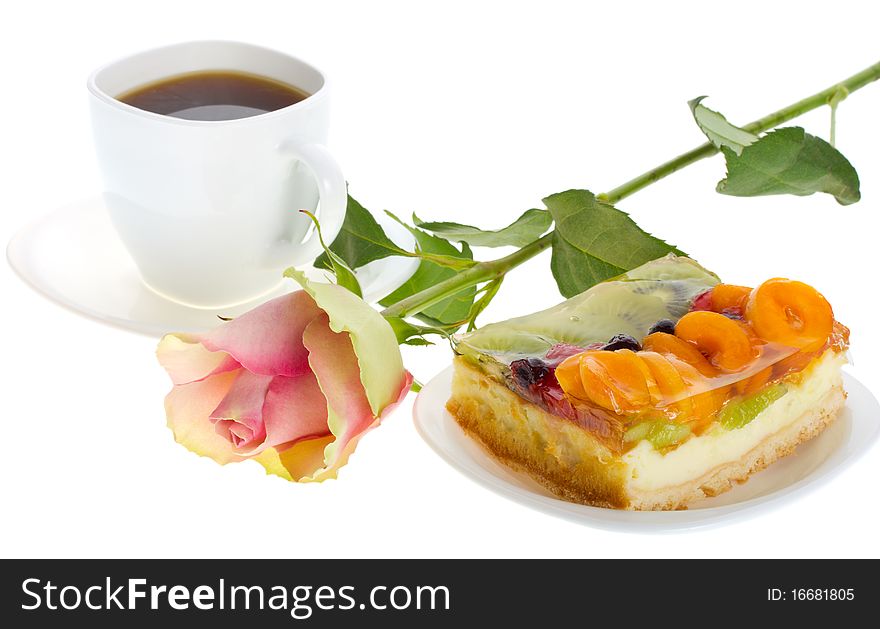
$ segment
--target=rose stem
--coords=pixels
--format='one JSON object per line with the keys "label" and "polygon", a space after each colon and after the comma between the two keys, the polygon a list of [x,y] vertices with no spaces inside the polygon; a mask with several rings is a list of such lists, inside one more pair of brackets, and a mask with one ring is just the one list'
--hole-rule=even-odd
{"label": "rose stem", "polygon": [[[385,317],[402,317],[414,315],[464,289],[501,276],[552,245],[552,231],[509,255],[495,260],[480,262],[453,277],[405,298],[382,311]],[[773,128],[805,113],[832,102],[839,93],[849,94],[880,78],[880,61],[851,76],[823,90],[745,125],[745,130],[756,134]],[[710,142],[706,142],[597,197],[610,203],[615,203],[689,165],[718,153],[718,148]]]}

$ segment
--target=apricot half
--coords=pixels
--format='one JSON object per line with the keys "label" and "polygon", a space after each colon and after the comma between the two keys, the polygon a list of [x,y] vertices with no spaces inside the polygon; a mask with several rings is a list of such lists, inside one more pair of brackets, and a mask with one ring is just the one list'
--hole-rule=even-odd
{"label": "apricot half", "polygon": [[656,386],[646,365],[635,352],[628,350],[606,351],[599,350],[581,353],[580,372],[582,386],[588,398],[597,405],[617,413],[636,410],[649,405],[652,401],[650,382],[652,386]]}
{"label": "apricot half", "polygon": [[690,398],[688,386],[676,365],[664,356],[658,353],[649,351],[642,351],[637,354],[646,364],[657,386],[659,398],[656,402],[658,406],[670,408],[675,411],[677,415],[689,416],[693,414],[693,404]]}
{"label": "apricot half", "polygon": [[675,358],[671,358],[686,384],[691,395],[690,400],[693,407],[693,415],[695,432],[709,424],[711,420],[727,399],[731,389],[730,385],[718,385],[717,381],[707,378],[691,365],[683,362]]}
{"label": "apricot half", "polygon": [[671,334],[660,332],[648,335],[644,338],[642,344],[644,350],[658,353],[662,355],[673,356],[697,369],[703,375],[709,377],[717,375],[719,371],[713,367],[696,346]]}
{"label": "apricot half", "polygon": [[740,371],[755,359],[755,351],[748,335],[739,322],[732,320],[721,314],[709,311],[692,311],[683,316],[676,325],[675,334],[678,338],[691,343],[717,368],[726,372]]}
{"label": "apricot half", "polygon": [[580,362],[582,353],[578,353],[567,358],[555,368],[555,375],[558,382],[563,391],[570,396],[583,401],[589,401],[581,383],[580,370]]}
{"label": "apricot half", "polygon": [[556,376],[560,386],[566,394],[574,398],[590,402],[598,406],[618,413],[637,410],[649,405],[659,397],[658,386],[645,362],[634,352],[630,350],[609,351],[605,350],[589,350],[566,359],[556,368]]}
{"label": "apricot half", "polygon": [[711,309],[716,312],[720,312],[730,309],[743,309],[750,295],[752,289],[749,287],[727,284],[718,284],[712,290],[710,294]]}
{"label": "apricot half", "polygon": [[774,278],[763,283],[752,291],[746,303],[745,312],[746,319],[758,335],[764,339],[807,351],[816,351],[824,345],[832,331],[834,323],[832,308],[826,299],[814,288],[804,283],[782,278]]}

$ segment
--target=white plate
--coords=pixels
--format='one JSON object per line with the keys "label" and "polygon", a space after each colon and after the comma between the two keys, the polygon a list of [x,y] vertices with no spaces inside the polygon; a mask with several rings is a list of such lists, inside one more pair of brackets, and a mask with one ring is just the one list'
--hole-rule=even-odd
{"label": "white plate", "polygon": [[849,396],[841,416],[817,437],[799,447],[794,454],[784,458],[724,494],[694,502],[685,511],[624,511],[587,506],[558,499],[532,479],[501,464],[472,439],[468,437],[444,407],[451,391],[452,367],[435,376],[421,391],[414,405],[414,419],[417,430],[429,445],[446,461],[466,476],[500,495],[543,512],[582,524],[610,530],[637,532],[669,532],[728,523],[777,507],[828,481],[868,450],[880,435],[880,405],[868,389],[848,373],[844,373],[844,384]]}
{"label": "white plate", "polygon": [[[171,331],[202,332],[217,326],[218,315],[234,317],[271,298],[296,288],[291,280],[281,281],[276,289],[249,302],[218,310],[196,308],[177,303],[158,295],[143,284],[136,267],[113,229],[101,198],[95,197],[60,208],[29,225],[11,240],[7,249],[7,256],[11,266],[30,286],[58,304],[103,323],[154,336]],[[356,271],[367,301],[375,301],[396,289],[412,275],[418,265],[418,259],[391,257],[372,262]],[[413,237],[406,229],[383,214],[377,218],[390,238],[403,248],[412,249]],[[322,272],[310,268],[307,273],[320,279]]]}

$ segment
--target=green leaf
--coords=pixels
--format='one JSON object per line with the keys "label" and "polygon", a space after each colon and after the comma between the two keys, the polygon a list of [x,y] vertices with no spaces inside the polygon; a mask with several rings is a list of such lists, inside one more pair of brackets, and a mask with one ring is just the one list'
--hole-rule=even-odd
{"label": "green leaf", "polygon": [[[375,260],[395,255],[406,255],[394,242],[390,240],[370,212],[349,195],[347,204],[346,215],[341,230],[329,248],[341,258],[351,269],[355,269]],[[327,254],[323,254],[314,261],[314,266],[318,268],[332,268]]]}
{"label": "green leaf", "polygon": [[340,286],[349,290],[359,297],[363,297],[362,290],[356,277],[352,270],[337,256],[333,253],[332,258],[332,270],[336,278],[336,283]]}
{"label": "green leaf", "polygon": [[587,190],[570,190],[543,199],[556,224],[553,235],[551,269],[560,291],[564,296],[569,297],[580,293],[600,282],[620,275],[647,262],[671,253],[685,255],[673,246],[643,231],[627,214],[600,200]]}
{"label": "green leaf", "polygon": [[701,96],[688,102],[696,123],[713,144],[720,149],[726,147],[732,150],[737,156],[741,154],[744,148],[759,140],[757,136],[729,123],[723,115],[708,108],[700,103],[706,96]]}
{"label": "green leaf", "polygon": [[398,344],[404,343],[409,339],[420,334],[418,327],[410,323],[399,317],[385,317],[389,324],[395,332]]}
{"label": "green leaf", "polygon": [[[402,286],[380,301],[381,305],[387,306],[397,302],[424,289],[456,275],[460,271],[423,258],[417,270]],[[475,287],[469,287],[427,308],[420,313],[442,324],[449,324],[464,321],[469,313],[475,294]],[[460,259],[464,261],[473,261],[473,255],[467,243],[463,243],[461,252],[448,241],[418,229],[410,228],[422,253]]]}
{"label": "green leaf", "polygon": [[761,138],[729,123],[724,116],[702,105],[703,96],[689,102],[695,120],[705,134],[726,156],[728,176],[717,185],[718,192],[734,196],[758,196],[778,194],[810,195],[816,192],[825,192],[834,195],[840,204],[847,205],[860,200],[858,175],[846,158],[830,144],[819,138],[806,133],[799,127],[780,128]]}
{"label": "green leaf", "polygon": [[451,255],[442,254],[424,250],[419,244],[419,230],[408,224],[390,211],[386,209],[385,213],[394,220],[410,232],[416,239],[416,252],[404,252],[401,254],[410,257],[414,257],[456,270],[463,270],[475,264],[473,260],[469,258],[461,258],[458,250],[453,248],[456,252]]}
{"label": "green leaf", "polygon": [[538,238],[548,230],[552,223],[552,218],[546,210],[529,209],[507,227],[493,231],[484,230],[471,226],[453,222],[424,222],[413,213],[412,220],[416,226],[450,240],[466,242],[472,246],[498,247],[503,246],[510,246],[523,247]]}
{"label": "green leaf", "polygon": [[329,268],[334,274],[338,285],[350,291],[359,297],[363,296],[361,288],[355,274],[341,258],[327,247],[322,236],[320,224],[316,216],[310,212],[305,210],[300,210],[305,214],[313,221],[319,241],[325,253],[323,255],[327,256]]}
{"label": "green leaf", "polygon": [[859,178],[854,168],[844,156],[824,140],[806,133],[802,127],[788,127],[778,129],[762,137],[755,143],[743,149],[741,156],[726,147],[722,148],[727,164],[727,178],[718,183],[716,191],[727,195],[745,197],[784,194],[804,196],[819,192],[831,193],[842,206],[854,203],[860,199]]}
{"label": "green leaf", "polygon": [[494,298],[498,292],[505,276],[503,275],[489,282],[480,289],[483,294],[473,304],[468,314],[468,324],[467,331],[470,332],[476,328],[476,319],[485,309]]}
{"label": "green leaf", "polygon": [[399,344],[418,345],[433,345],[423,337],[429,334],[437,334],[445,337],[449,335],[443,329],[431,326],[423,326],[413,324],[399,317],[386,317],[386,319],[394,331]]}
{"label": "green leaf", "polygon": [[403,342],[403,344],[414,346],[428,346],[435,344],[421,337],[412,337]]}

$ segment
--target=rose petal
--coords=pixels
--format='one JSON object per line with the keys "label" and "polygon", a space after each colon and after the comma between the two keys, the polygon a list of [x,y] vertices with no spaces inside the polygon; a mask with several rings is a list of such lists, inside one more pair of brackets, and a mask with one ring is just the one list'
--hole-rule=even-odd
{"label": "rose petal", "polygon": [[335,439],[332,435],[299,441],[289,448],[282,451],[276,448],[268,448],[253,458],[266,469],[266,473],[276,475],[289,481],[316,480],[311,478],[315,471],[323,468],[324,448]]}
{"label": "rose petal", "polygon": [[310,372],[299,376],[291,377],[279,376],[273,379],[267,393],[262,411],[267,437],[267,444],[272,447],[290,445],[297,441],[329,435],[326,400],[314,375]]}
{"label": "rose petal", "polygon": [[215,431],[234,445],[236,453],[242,456],[247,456],[266,447],[266,432],[263,416],[263,407],[269,387],[273,379],[272,376],[254,374],[244,369],[240,369],[226,394],[210,415],[210,420],[215,426]]}
{"label": "rose petal", "polygon": [[[332,465],[319,469],[309,477],[300,477],[298,481],[321,481],[331,478],[336,478],[338,470],[346,464],[350,456],[354,451],[359,441],[367,432],[381,423],[405,398],[409,392],[413,379],[412,375],[406,372],[406,376],[397,399],[385,407],[381,415],[362,431],[351,436],[346,443],[332,444],[336,446],[333,452],[335,459]],[[281,460],[287,460],[284,452]]]}
{"label": "rose petal", "polygon": [[[266,454],[259,460],[269,471],[297,481],[315,481],[335,477],[338,469],[346,462],[361,435],[380,421],[373,413],[361,381],[360,368],[349,333],[331,331],[328,315],[321,315],[306,327],[302,341],[309,352],[309,363],[326,400],[327,424],[335,439],[310,440],[285,451]],[[397,395],[385,407],[382,416],[386,415],[408,393],[411,377],[405,371]],[[319,444],[323,446],[323,466],[314,454]]]}
{"label": "rose petal", "polygon": [[224,323],[199,339],[207,350],[226,352],[250,372],[263,375],[295,376],[308,371],[307,354],[302,342],[302,332],[308,324],[320,311],[314,300],[304,291],[296,291],[271,300],[232,320]]}
{"label": "rose petal", "polygon": [[373,416],[379,416],[387,405],[392,404],[397,398],[405,380],[410,377],[404,368],[396,337],[389,323],[371,306],[346,289],[337,285],[309,281],[300,271],[289,269],[284,273],[299,283],[329,317],[331,329],[335,332],[348,332],[355,353],[359,360],[360,376]]}
{"label": "rose petal", "polygon": [[212,375],[240,368],[240,364],[224,352],[209,351],[201,344],[198,336],[187,334],[168,334],[163,336],[157,348],[157,357],[161,365],[165,368],[175,385],[199,381]]}
{"label": "rose petal", "polygon": [[360,378],[360,369],[348,332],[337,333],[330,329],[328,315],[322,314],[311,322],[304,331],[303,342],[309,353],[309,363],[326,399],[329,429],[337,439],[325,448],[325,467],[335,469],[338,459],[338,455],[353,437],[369,428],[375,419]]}
{"label": "rose petal", "polygon": [[[288,481],[303,482],[317,482],[336,477],[338,469],[347,463],[348,458],[355,449],[359,440],[368,431],[364,431],[350,439],[342,450],[336,450],[336,464],[332,468],[324,465],[325,449],[336,440],[332,435],[321,438],[304,440],[285,450],[278,448],[268,448],[253,458],[266,469],[267,474],[275,474]],[[413,378],[408,374],[406,385],[401,391],[398,399],[387,407],[380,418],[375,420],[369,428],[378,425],[408,394]]]}
{"label": "rose petal", "polygon": [[229,371],[194,382],[175,386],[165,399],[165,406],[168,426],[173,432],[176,441],[197,454],[208,457],[221,464],[242,460],[228,441],[216,433],[209,416],[229,391],[238,373],[234,371]]}

